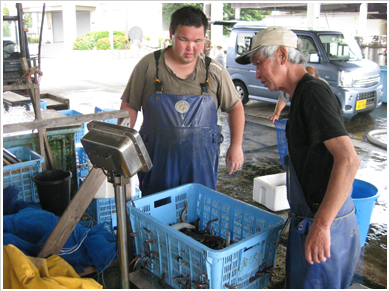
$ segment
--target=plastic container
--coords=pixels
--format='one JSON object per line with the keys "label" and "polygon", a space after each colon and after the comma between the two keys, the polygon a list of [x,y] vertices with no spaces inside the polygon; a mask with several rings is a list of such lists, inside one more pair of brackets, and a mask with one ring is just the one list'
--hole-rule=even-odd
{"label": "plastic container", "polygon": [[[238,289],[261,289],[270,283],[270,275],[266,273],[256,279],[250,279],[260,270],[274,266],[276,257],[276,248],[281,227],[285,221],[282,217],[260,209],[198,184],[187,184],[126,203],[133,231],[138,235],[134,237],[136,255],[144,255],[146,238],[149,250],[158,252],[158,257],[151,259],[146,268],[161,279],[164,274],[166,283],[175,288],[180,289],[179,281],[173,277],[190,275],[191,284],[195,281],[205,281],[207,285],[206,289],[227,289],[227,285],[240,285]],[[171,227],[170,224],[181,222],[180,217],[187,201],[188,206],[185,216],[186,222],[194,222],[199,217],[200,230],[204,230],[210,220],[217,218],[219,221],[209,224],[215,235],[225,238],[228,229],[231,233],[231,239],[236,242],[220,250],[212,249]],[[204,279],[201,274],[205,274],[208,278]],[[186,262],[186,266],[180,264]]]}
{"label": "plastic container", "polygon": [[[43,100],[40,100],[40,106],[42,110],[47,110],[47,102]],[[33,110],[32,103],[29,103],[29,107],[32,111]]]}
{"label": "plastic container", "polygon": [[49,170],[37,174],[32,178],[37,187],[41,205],[42,209],[53,213],[57,216],[61,217],[61,216],[69,204],[70,200],[71,181],[72,174],[70,171],[58,170]]}
{"label": "plastic container", "polygon": [[[70,171],[72,172],[71,186],[71,197],[75,194],[78,189],[77,184],[77,172],[75,156],[75,133],[80,131],[80,126],[71,126],[58,129],[47,129],[46,133],[56,169],[60,169]],[[38,133],[32,133],[30,134],[25,134],[9,136],[3,136],[3,147],[7,149],[10,148],[21,146],[25,147],[39,153],[40,149],[39,142]],[[33,186],[32,176],[31,174],[31,183]]]}
{"label": "plastic container", "polygon": [[290,208],[289,203],[287,199],[286,173],[279,173],[276,174],[258,177],[254,178],[253,195],[253,200],[263,205],[272,211],[276,211],[285,210]]}
{"label": "plastic container", "polygon": [[[105,108],[95,107],[95,113],[104,112],[110,111],[114,111],[116,109],[109,109]],[[117,120],[119,119],[115,118],[117,119],[111,119],[103,120],[103,122],[114,124],[117,124]]]}
{"label": "plastic container", "polygon": [[356,217],[358,222],[360,234],[361,244],[362,248],[365,244],[370,225],[370,221],[375,203],[380,195],[378,194],[378,190],[375,186],[368,182],[357,179],[355,179],[353,184],[352,197],[353,202],[355,206],[356,212]]}
{"label": "plastic container", "polygon": [[275,120],[275,123],[274,123],[277,134],[277,147],[281,162],[282,165],[285,170],[284,161],[284,157],[288,155],[288,149],[286,135],[286,131],[285,133],[286,126],[288,119],[284,119],[282,120]]}
{"label": "plastic container", "polygon": [[104,180],[100,187],[96,193],[97,194],[93,197],[96,199],[100,199],[115,198],[115,192],[114,187],[112,183],[107,182],[107,180]]}
{"label": "plastic container", "polygon": [[[81,138],[85,135],[86,129],[86,123],[81,123],[81,127],[80,132],[76,133],[75,134],[75,143],[81,143]],[[75,110],[61,110],[57,112],[59,112],[69,117],[72,116],[84,115],[83,114]]]}
{"label": "plastic container", "polygon": [[[100,199],[94,198],[91,202],[86,211],[86,213],[90,216],[99,224],[105,222],[107,222],[110,227],[110,232],[116,233],[117,227],[117,222],[116,207],[114,187],[111,183],[106,183],[105,187],[111,187],[114,193],[114,198],[104,198]],[[141,195],[140,189],[136,188],[136,195],[131,199],[133,200],[140,199]]]}
{"label": "plastic container", "polygon": [[3,166],[3,189],[11,185],[19,187],[20,191],[18,198],[23,200],[27,202],[33,201],[34,202],[39,202],[39,198],[37,189],[32,179],[34,175],[39,174],[42,170],[42,165],[44,161],[44,157],[41,156],[28,148],[24,147],[15,147],[11,148],[6,149],[14,154],[18,158],[24,162],[11,165]]}
{"label": "plastic container", "polygon": [[107,199],[93,199],[88,207],[86,211],[86,213],[90,216],[99,224],[104,222],[108,222],[109,223],[110,231],[115,234],[117,227],[117,220],[116,207],[115,198],[109,198]]}
{"label": "plastic container", "polygon": [[77,179],[78,189],[82,183],[87,175],[89,174],[88,165],[87,166],[88,157],[84,148],[82,147],[76,147],[76,159],[77,175]]}

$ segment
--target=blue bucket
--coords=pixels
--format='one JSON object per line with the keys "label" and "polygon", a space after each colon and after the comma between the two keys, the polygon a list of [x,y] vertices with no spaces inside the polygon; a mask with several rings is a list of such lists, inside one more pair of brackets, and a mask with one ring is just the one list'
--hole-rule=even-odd
{"label": "blue bucket", "polygon": [[357,179],[355,179],[353,184],[352,197],[353,202],[355,206],[357,220],[359,227],[361,243],[361,248],[365,244],[369,229],[371,217],[375,203],[379,197],[378,190],[375,186],[367,182]]}

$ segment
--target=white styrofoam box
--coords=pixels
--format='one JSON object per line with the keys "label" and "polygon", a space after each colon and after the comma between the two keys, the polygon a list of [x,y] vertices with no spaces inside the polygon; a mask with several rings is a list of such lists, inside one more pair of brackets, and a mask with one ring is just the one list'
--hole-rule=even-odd
{"label": "white styrofoam box", "polygon": [[286,177],[286,172],[276,174],[258,177],[254,178],[253,196],[253,200],[263,205],[269,209],[273,211],[278,211],[288,209],[290,208],[287,198]]}
{"label": "white styrofoam box", "polygon": [[[96,199],[102,199],[115,198],[115,192],[114,185],[111,183],[107,182],[107,179],[105,179],[97,192],[94,197]],[[136,187],[139,183],[137,185],[137,177],[135,174],[134,176],[130,178],[130,182],[125,186],[129,188],[130,188],[130,192],[126,192],[126,201],[133,199],[137,199],[141,197],[139,193],[140,192]]]}
{"label": "white styrofoam box", "polygon": [[112,183],[107,182],[107,179],[105,179],[97,192],[94,197],[96,199],[102,199],[115,198],[115,192],[114,187]]}

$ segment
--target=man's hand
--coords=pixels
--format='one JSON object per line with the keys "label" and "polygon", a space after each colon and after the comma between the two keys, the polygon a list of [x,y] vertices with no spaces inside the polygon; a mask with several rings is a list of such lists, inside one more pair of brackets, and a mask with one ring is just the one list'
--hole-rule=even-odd
{"label": "man's hand", "polygon": [[275,123],[275,120],[279,120],[280,115],[276,113],[269,115],[268,118],[271,122],[272,120],[272,123]]}
{"label": "man's hand", "polygon": [[229,167],[230,167],[229,172],[230,175],[242,167],[243,163],[243,156],[244,158],[243,152],[241,147],[232,145],[233,146],[230,146],[226,154],[226,166]]}
{"label": "man's hand", "polygon": [[313,222],[305,242],[305,257],[308,263],[310,264],[325,262],[328,257],[329,259],[331,255],[330,252],[330,229],[324,226],[320,226],[314,222]]}

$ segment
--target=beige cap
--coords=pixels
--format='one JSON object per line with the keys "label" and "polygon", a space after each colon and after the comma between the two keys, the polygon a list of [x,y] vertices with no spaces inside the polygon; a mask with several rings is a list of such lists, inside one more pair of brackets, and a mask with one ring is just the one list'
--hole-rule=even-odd
{"label": "beige cap", "polygon": [[298,47],[298,38],[295,33],[291,31],[291,30],[281,26],[272,26],[257,33],[252,39],[251,50],[240,56],[235,59],[236,62],[240,64],[247,64],[251,63],[250,57],[257,49],[263,46],[280,46],[291,47],[297,49]]}

